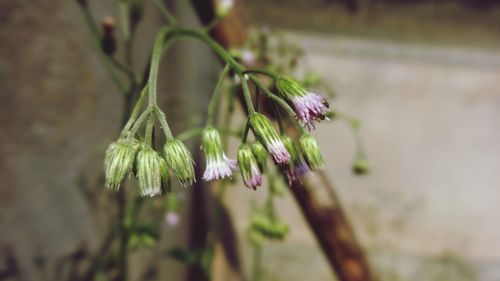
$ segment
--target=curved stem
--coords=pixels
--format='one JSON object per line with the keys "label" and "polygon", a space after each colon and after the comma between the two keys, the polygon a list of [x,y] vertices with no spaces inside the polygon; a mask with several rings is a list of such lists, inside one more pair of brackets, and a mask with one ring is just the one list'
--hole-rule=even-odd
{"label": "curved stem", "polygon": [[[204,127],[203,128],[199,127],[201,128],[194,128],[178,134],[176,138],[182,141],[186,141],[187,140],[203,133]],[[227,128],[218,128],[217,130],[222,134],[237,137],[239,137],[239,133],[231,130]]]}
{"label": "curved stem", "polygon": [[148,92],[149,86],[150,85],[146,85],[141,92],[132,112],[129,119],[125,125],[122,131],[122,135],[128,131],[130,131],[129,130],[136,120],[142,107],[143,107],[145,98]]}
{"label": "curved stem", "polygon": [[152,147],[153,137],[154,119],[154,115],[151,113],[150,113],[147,121],[145,135],[145,142],[148,147]]}
{"label": "curved stem", "polygon": [[247,70],[243,71],[243,74],[261,74],[269,77],[276,81],[277,77],[279,76],[269,71],[258,69],[250,69],[252,70]]}
{"label": "curved stem", "polygon": [[274,94],[259,80],[254,76],[253,75],[249,75],[250,80],[259,88],[270,98],[280,105],[283,108],[293,117],[297,116],[296,115],[295,112],[286,101]]}
{"label": "curved stem", "polygon": [[215,87],[214,92],[208,106],[207,115],[207,125],[212,126],[214,122],[214,115],[216,105],[222,92],[220,88],[221,88],[222,84],[230,69],[229,65],[226,65],[223,70]]}
{"label": "curved stem", "polygon": [[171,140],[174,138],[172,133],[165,116],[165,113],[155,106],[154,110],[157,116],[163,130],[165,137],[167,141]]}
{"label": "curved stem", "polygon": [[137,118],[137,120],[133,126],[128,133],[127,137],[126,138],[127,141],[131,141],[131,140],[135,135],[142,124],[153,110],[153,108],[149,107]]}
{"label": "curved stem", "polygon": [[175,17],[169,10],[165,5],[162,0],[155,0],[154,3],[155,3],[157,7],[163,15],[170,25],[174,25],[177,23],[177,19]]}

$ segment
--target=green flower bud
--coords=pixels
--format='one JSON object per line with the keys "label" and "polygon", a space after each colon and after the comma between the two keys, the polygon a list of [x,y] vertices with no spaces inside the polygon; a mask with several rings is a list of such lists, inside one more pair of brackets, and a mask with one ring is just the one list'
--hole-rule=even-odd
{"label": "green flower bud", "polygon": [[206,168],[203,176],[203,180],[208,181],[221,179],[229,177],[232,175],[233,170],[236,170],[236,160],[230,159],[226,156],[223,150],[223,147],[220,136],[217,130],[211,127],[208,127],[204,129],[202,136],[202,151],[204,152],[206,160]]}
{"label": "green flower bud", "polygon": [[272,156],[275,162],[281,165],[289,163],[290,159],[290,154],[286,149],[281,139],[269,120],[263,115],[259,113],[252,113],[250,116],[250,124],[255,136]]}
{"label": "green flower bud", "polygon": [[129,142],[123,139],[119,139],[119,140],[111,144],[106,151],[104,164],[105,170],[105,184],[108,188],[117,189],[126,176],[131,172],[136,155],[139,145],[136,139]]}
{"label": "green flower bud", "polygon": [[286,135],[282,135],[281,138],[285,147],[289,153],[290,155],[290,161],[292,165],[296,164],[299,159],[299,154],[297,148],[290,137]]}
{"label": "green flower bud", "polygon": [[280,240],[284,239],[289,232],[289,228],[287,224],[277,219],[272,219],[268,216],[262,213],[258,213],[251,216],[251,229],[257,231],[267,238]]}
{"label": "green flower bud", "polygon": [[141,196],[153,196],[161,194],[162,172],[162,166],[161,162],[162,160],[158,153],[149,147],[145,147],[139,151],[137,155],[136,167],[137,171],[138,182]]}
{"label": "green flower bud", "polygon": [[262,185],[262,177],[258,166],[257,161],[253,155],[251,150],[246,144],[242,144],[238,150],[237,159],[241,174],[244,182],[246,186],[255,190],[257,187]]}
{"label": "green flower bud", "polygon": [[362,175],[367,174],[370,170],[370,166],[368,162],[364,159],[360,158],[353,163],[352,168],[353,173],[357,174],[358,175]]}
{"label": "green flower bud", "polygon": [[170,192],[171,191],[170,180],[170,175],[166,161],[164,158],[160,157],[160,166],[161,178],[162,190],[166,192]]}
{"label": "green flower bud", "polygon": [[263,145],[259,142],[253,142],[251,146],[251,150],[253,154],[262,173],[266,172],[267,166],[267,158],[268,154],[266,150]]}
{"label": "green flower bud", "polygon": [[172,139],[167,142],[164,147],[165,157],[167,164],[171,169],[175,177],[179,180],[182,185],[192,184],[195,180],[195,176],[193,164],[194,162],[191,155],[189,151],[186,147],[180,140],[176,139]]}
{"label": "green flower bud", "polygon": [[318,144],[314,138],[309,134],[304,134],[300,137],[299,144],[301,149],[305,160],[311,170],[318,170],[324,166],[324,162]]}

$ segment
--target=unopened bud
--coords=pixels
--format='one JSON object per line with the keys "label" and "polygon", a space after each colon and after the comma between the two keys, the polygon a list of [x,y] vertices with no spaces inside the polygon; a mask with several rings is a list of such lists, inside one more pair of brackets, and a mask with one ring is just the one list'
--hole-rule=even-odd
{"label": "unopened bud", "polygon": [[367,174],[370,170],[370,166],[368,162],[364,159],[360,158],[353,163],[352,168],[353,173],[357,174],[358,175],[362,175]]}
{"label": "unopened bud", "polygon": [[266,150],[262,144],[260,142],[256,141],[257,142],[253,142],[251,146],[251,150],[255,158],[262,173],[266,172],[267,166],[267,158],[268,154]]}
{"label": "unopened bud", "polygon": [[137,155],[137,174],[139,187],[141,196],[153,196],[161,194],[162,170],[161,158],[158,153],[151,148],[147,147],[139,151]]}
{"label": "unopened bud", "polygon": [[204,181],[208,181],[226,178],[231,176],[233,170],[236,170],[236,160],[229,159],[224,152],[223,147],[220,136],[217,130],[212,127],[208,127],[204,129],[202,136],[202,144],[201,148],[205,155],[206,163],[206,168],[203,177]]}
{"label": "unopened bud", "polygon": [[256,190],[257,187],[262,185],[262,177],[258,166],[257,161],[252,153],[251,149],[245,144],[242,144],[238,151],[237,157],[238,163],[242,177],[244,182],[247,187]]}
{"label": "unopened bud", "polygon": [[115,20],[111,17],[104,17],[102,20],[101,25],[102,31],[101,46],[104,53],[110,56],[114,54],[116,50],[116,46],[115,31],[116,25]]}
{"label": "unopened bud", "polygon": [[194,162],[192,158],[191,154],[184,144],[180,140],[176,139],[172,139],[167,142],[164,147],[165,157],[167,164],[170,168],[174,176],[179,180],[182,185],[192,184],[195,180],[195,176],[193,164]]}
{"label": "unopened bud", "polygon": [[131,172],[136,155],[137,151],[139,147],[137,140],[128,141],[123,139],[120,139],[109,146],[106,152],[104,162],[106,183],[105,184],[108,188],[117,189],[126,176]]}
{"label": "unopened bud", "polygon": [[320,169],[324,166],[324,162],[318,144],[314,138],[314,137],[309,134],[304,134],[300,137],[299,144],[301,149],[305,160],[308,165],[310,169],[314,171]]}

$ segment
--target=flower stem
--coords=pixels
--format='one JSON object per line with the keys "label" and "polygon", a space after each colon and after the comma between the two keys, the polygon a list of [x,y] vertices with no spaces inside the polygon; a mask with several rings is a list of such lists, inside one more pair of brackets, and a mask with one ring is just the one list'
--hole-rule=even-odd
{"label": "flower stem", "polygon": [[267,95],[267,96],[273,100],[286,110],[292,117],[296,116],[295,111],[281,98],[274,94],[258,79],[253,75],[249,75],[250,80]]}
{"label": "flower stem", "polygon": [[143,107],[145,98],[148,92],[149,85],[146,85],[141,92],[139,97],[129,118],[122,131],[122,136],[127,132],[128,132],[136,120],[142,107]]}
{"label": "flower stem", "polygon": [[170,25],[175,25],[177,24],[177,20],[175,17],[169,10],[165,5],[165,3],[161,0],[154,0],[154,4],[155,3],[157,7],[163,15]]}
{"label": "flower stem", "polygon": [[251,70],[247,70],[243,71],[243,74],[261,74],[269,77],[273,79],[274,80],[276,80],[278,76],[274,73],[269,71],[258,69],[253,69]]}
{"label": "flower stem", "polygon": [[223,70],[217,82],[215,87],[214,92],[208,106],[207,117],[207,124],[208,126],[212,126],[214,122],[214,114],[217,103],[222,92],[221,89],[222,84],[230,69],[229,65],[226,65]]}

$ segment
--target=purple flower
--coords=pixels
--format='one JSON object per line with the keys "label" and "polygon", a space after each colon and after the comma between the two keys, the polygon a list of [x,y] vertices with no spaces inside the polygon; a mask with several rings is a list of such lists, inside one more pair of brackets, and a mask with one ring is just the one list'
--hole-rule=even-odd
{"label": "purple flower", "polygon": [[223,153],[222,158],[218,157],[211,157],[207,158],[207,163],[205,171],[202,178],[203,180],[208,181],[216,180],[225,178],[231,176],[233,171],[237,169],[237,161],[233,159],[230,159]]}
{"label": "purple flower", "polygon": [[258,140],[266,149],[272,156],[274,160],[278,165],[282,165],[286,164],[290,162],[290,155],[282,141],[280,137],[274,129],[270,121],[263,115],[259,113],[252,113],[250,117],[250,124],[253,130],[255,136]]}
{"label": "purple flower", "polygon": [[244,183],[247,187],[256,190],[257,187],[262,185],[262,177],[256,160],[250,148],[246,144],[242,144],[238,151],[237,157],[240,170]]}
{"label": "purple flower", "polygon": [[312,92],[308,92],[303,96],[295,96],[290,98],[292,104],[297,115],[298,120],[302,122],[304,126],[310,130],[315,129],[314,122],[318,122],[329,118],[324,115],[329,111],[328,104],[323,96]]}
{"label": "purple flower", "polygon": [[168,226],[173,227],[177,226],[180,220],[180,217],[178,213],[177,212],[169,211],[168,211],[165,216],[165,220]]}

